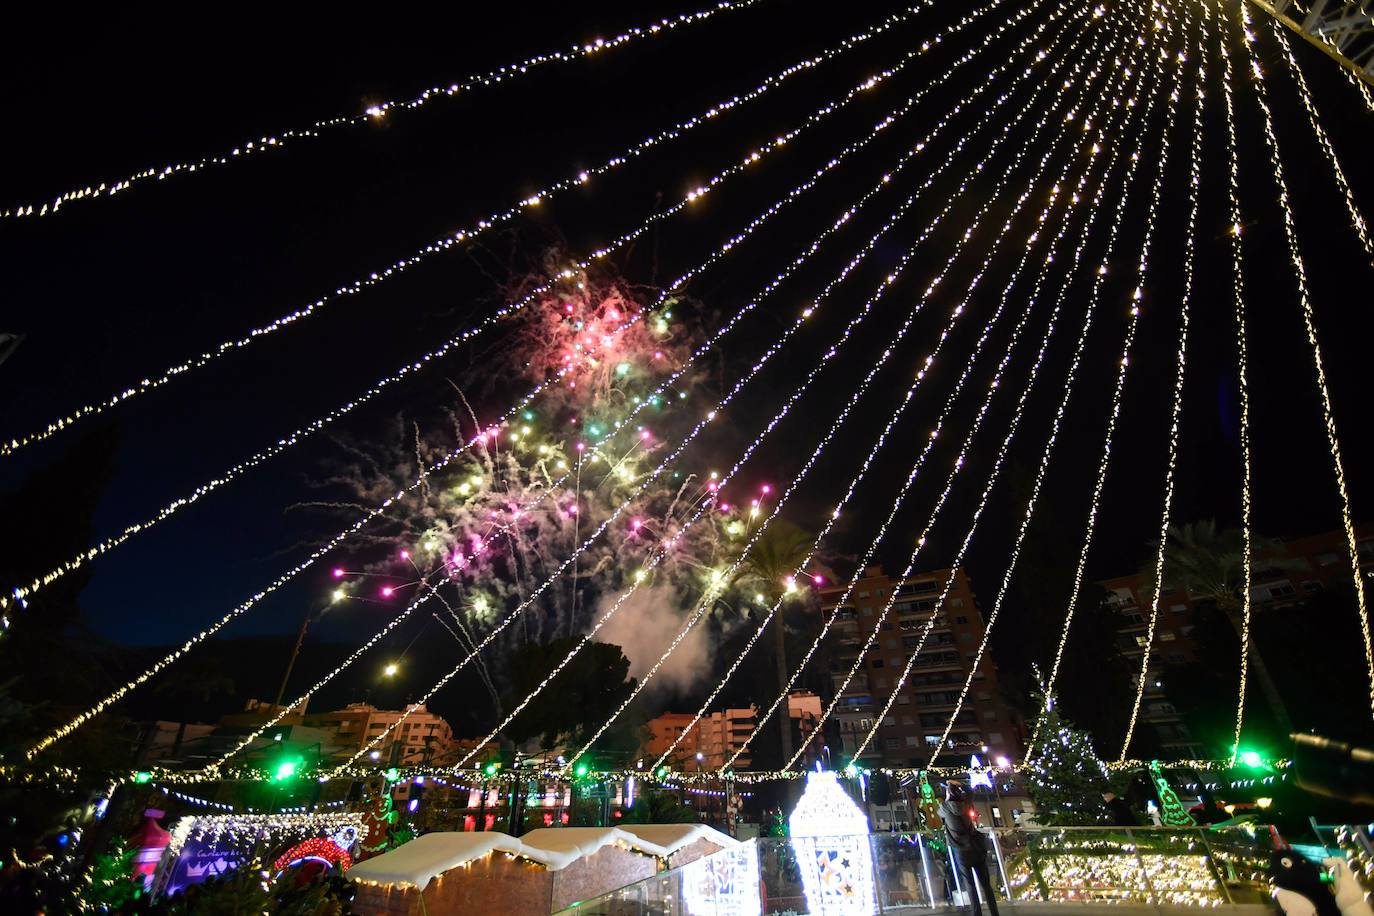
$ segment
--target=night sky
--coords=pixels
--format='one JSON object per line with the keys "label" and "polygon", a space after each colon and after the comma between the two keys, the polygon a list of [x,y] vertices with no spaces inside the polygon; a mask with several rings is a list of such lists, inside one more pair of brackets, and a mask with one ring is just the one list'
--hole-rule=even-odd
{"label": "night sky", "polygon": [[[52,217],[0,221],[0,330],[28,335],[0,372],[0,436],[20,435],[284,314],[705,109],[902,8],[891,2],[810,6],[767,1],[579,62],[552,64],[512,80],[195,174],[146,183],[111,200],[73,203]],[[243,141],[343,115],[690,9],[679,4],[492,4],[462,16],[388,7],[356,19],[330,10],[293,19],[234,11],[209,27],[150,17],[51,19],[9,39],[0,67],[8,91],[0,208],[232,148]],[[553,243],[583,257],[927,39],[973,5],[942,0],[916,18],[750,105],[559,197],[497,232],[451,250],[91,422],[0,461],[0,484],[11,486],[110,419],[125,427],[118,471],[96,518],[105,537],[319,415],[498,308],[502,269],[534,264]],[[286,508],[318,497],[336,440],[319,435],[99,560],[81,605],[98,634],[138,645],[165,645],[194,633],[296,562],[325,534],[318,516]],[[1276,537],[1336,529],[1341,514],[1254,91],[1236,72],[1245,235],[1257,529]],[[1371,440],[1365,425],[1373,274],[1264,21],[1258,30],[1357,520],[1374,519]],[[1138,569],[1158,528],[1184,259],[1191,91],[1181,93],[1136,345],[1088,576],[1097,579]],[[1220,60],[1209,55],[1196,272],[1174,518],[1239,519],[1239,452]],[[627,280],[661,286],[691,267],[971,47],[963,34],[933,52],[613,259]],[[688,288],[719,326],[983,78],[996,55],[969,64],[762,232]],[[1162,106],[1155,114],[1045,497],[1076,552],[1096,466],[1158,157]],[[1022,123],[834,365],[753,460],[744,478],[782,480],[798,467],[940,266],[1028,133]],[[733,383],[925,175],[949,157],[961,176],[1034,89],[1026,80],[995,123],[976,130],[978,106],[955,115],[928,153],[759,310],[715,360],[720,376]],[[942,179],[727,416],[728,423],[684,459],[695,471],[729,467],[958,184]],[[865,548],[996,302],[1048,191],[1038,184],[950,342],[831,541],[837,553]],[[817,528],[912,378],[1014,199],[1004,194],[787,514],[804,527]],[[946,565],[960,543],[1049,313],[1045,293],[918,569]],[[1293,39],[1321,113],[1366,218],[1374,212],[1374,118],[1327,58]],[[905,563],[1030,286],[1021,281],[881,560],[894,572]],[[451,400],[450,380],[482,371],[481,339],[337,424],[337,435],[364,440],[399,415],[423,419]],[[1085,282],[1074,282],[1010,459],[1034,471],[1087,301]],[[1004,474],[966,562],[986,608],[1001,577],[1016,524]],[[288,632],[330,586],[326,561],[232,627],[229,635]],[[361,605],[327,631],[344,640],[380,626],[386,606]],[[1124,195],[1116,171],[1084,260],[1101,259],[1105,224]],[[994,46],[1008,49],[1041,20],[1034,12]],[[1036,105],[1080,87],[1057,76]],[[486,405],[490,416],[525,392],[513,389]]]}

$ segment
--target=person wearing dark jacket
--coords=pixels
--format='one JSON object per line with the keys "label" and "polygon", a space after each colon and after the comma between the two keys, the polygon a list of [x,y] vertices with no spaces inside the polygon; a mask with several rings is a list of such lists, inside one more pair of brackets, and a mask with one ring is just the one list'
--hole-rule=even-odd
{"label": "person wearing dark jacket", "polygon": [[1109,791],[1102,793],[1105,805],[1111,815],[1114,825],[1128,827],[1139,826],[1139,821],[1129,804],[1126,800]]}
{"label": "person wearing dark jacket", "polygon": [[944,824],[944,831],[964,886],[968,893],[972,914],[981,915],[978,890],[974,883],[975,875],[992,916],[998,916],[998,910],[990,880],[987,863],[987,840],[975,829],[970,812],[969,793],[962,783],[951,780],[946,783],[946,799],[937,810]]}

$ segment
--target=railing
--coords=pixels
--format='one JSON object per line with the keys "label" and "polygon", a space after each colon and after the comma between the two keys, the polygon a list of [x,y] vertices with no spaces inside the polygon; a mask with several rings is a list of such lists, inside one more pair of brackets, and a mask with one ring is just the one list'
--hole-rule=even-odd
{"label": "railing", "polygon": [[[966,906],[969,898],[942,844],[919,834],[876,834],[827,840],[759,838],[561,911],[568,916],[756,916],[789,913],[901,913],[913,908]],[[1041,828],[988,831],[994,838],[987,868],[998,900],[1021,901],[1217,905],[1267,902],[1269,893],[1263,875],[1273,848],[1266,827],[1220,828]],[[824,906],[816,894],[837,894]]]}

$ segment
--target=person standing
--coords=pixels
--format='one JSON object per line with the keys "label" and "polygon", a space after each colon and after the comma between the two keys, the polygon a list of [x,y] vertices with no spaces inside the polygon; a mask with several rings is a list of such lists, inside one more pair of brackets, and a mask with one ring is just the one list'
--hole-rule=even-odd
{"label": "person standing", "polygon": [[1112,817],[1112,821],[1115,826],[1130,827],[1140,826],[1139,821],[1134,812],[1127,801],[1112,792],[1108,791],[1102,793],[1105,805]]}
{"label": "person standing", "polygon": [[987,841],[973,824],[968,790],[961,782],[951,780],[945,783],[946,799],[938,809],[955,863],[968,894],[972,913],[979,916],[981,910],[975,876],[992,916],[998,916],[998,910],[990,880],[987,863]]}

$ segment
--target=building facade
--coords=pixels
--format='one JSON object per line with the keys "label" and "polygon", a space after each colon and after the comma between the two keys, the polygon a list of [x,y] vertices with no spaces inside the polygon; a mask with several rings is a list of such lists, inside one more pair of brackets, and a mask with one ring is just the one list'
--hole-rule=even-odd
{"label": "building facade", "polygon": [[[694,715],[685,713],[665,713],[649,721],[646,725],[650,735],[643,750],[646,757],[654,759],[666,752],[681,735],[683,740],[673,750],[669,763],[676,769],[688,771],[720,769],[741,748],[757,724],[757,709],[752,705],[748,707],[726,709],[702,716],[696,727],[691,726]],[[788,704],[795,748],[811,736],[821,715],[821,701],[817,695],[808,691],[795,691],[789,695]],[[751,754],[746,748],[732,765],[734,769],[748,769],[752,762]],[[821,750],[814,744],[808,747],[807,763]],[[761,737],[765,740],[776,740],[767,727]]]}
{"label": "building facade", "polygon": [[[971,754],[1018,759],[1025,743],[1025,729],[1019,714],[1001,699],[995,663],[986,651],[975,666],[985,621],[964,570],[935,570],[902,579],[887,576],[879,565],[866,568],[844,602],[844,587],[823,588],[819,594],[823,613],[834,618],[836,649],[831,656],[832,680],[840,702],[835,711],[847,761],[876,724],[877,733],[860,758],[870,765],[925,767],[937,749],[947,762],[966,761]],[[905,679],[902,675],[932,617],[931,630]],[[952,715],[955,723],[943,748],[936,747]],[[895,701],[880,723],[876,718],[895,692]],[[862,663],[847,684],[845,679],[862,653]],[[959,697],[968,680],[969,691],[956,715]],[[940,599],[948,580],[951,586],[942,604]]]}
{"label": "building facade", "polygon": [[428,711],[423,704],[416,704],[407,710],[383,710],[365,703],[353,703],[340,710],[320,713],[307,713],[303,718],[302,725],[329,733],[340,752],[352,756],[405,717],[373,751],[378,759],[397,766],[452,763],[459,745],[454,740],[451,728],[443,718]]}

